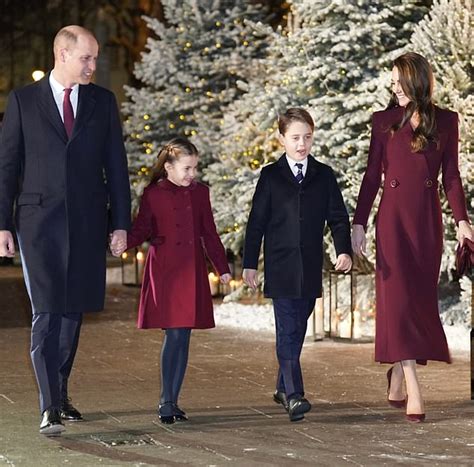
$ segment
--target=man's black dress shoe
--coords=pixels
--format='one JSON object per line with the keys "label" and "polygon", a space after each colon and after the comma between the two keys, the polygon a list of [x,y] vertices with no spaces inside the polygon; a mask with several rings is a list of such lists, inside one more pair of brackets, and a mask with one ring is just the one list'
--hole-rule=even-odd
{"label": "man's black dress shoe", "polygon": [[298,421],[304,419],[304,413],[311,411],[311,405],[308,400],[302,397],[294,398],[289,400],[288,406],[288,410],[289,416],[291,422]]}
{"label": "man's black dress shoe", "polygon": [[175,414],[175,404],[172,402],[166,402],[162,404],[159,404],[158,410],[158,414],[160,422],[164,424],[171,424],[175,423],[176,419]]}
{"label": "man's black dress shoe", "polygon": [[273,395],[273,398],[274,402],[282,405],[287,412],[288,410],[288,404],[287,400],[286,395],[284,392],[276,390]]}
{"label": "man's black dress shoe", "polygon": [[58,436],[65,430],[65,426],[62,424],[60,414],[58,409],[48,409],[43,412],[42,419],[40,426],[40,433],[49,436]]}
{"label": "man's black dress shoe", "polygon": [[60,413],[61,419],[69,421],[82,421],[83,417],[81,413],[71,404],[71,399],[66,399],[68,400],[61,402]]}

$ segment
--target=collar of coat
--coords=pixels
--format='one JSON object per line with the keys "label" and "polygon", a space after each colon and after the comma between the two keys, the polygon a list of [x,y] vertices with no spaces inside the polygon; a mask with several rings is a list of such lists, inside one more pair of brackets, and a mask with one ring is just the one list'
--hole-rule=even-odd
{"label": "collar of coat", "polygon": [[197,181],[193,181],[189,186],[179,186],[173,183],[166,178],[162,178],[158,183],[158,187],[164,189],[174,192],[181,192],[189,190],[194,190],[197,186],[198,182]]}

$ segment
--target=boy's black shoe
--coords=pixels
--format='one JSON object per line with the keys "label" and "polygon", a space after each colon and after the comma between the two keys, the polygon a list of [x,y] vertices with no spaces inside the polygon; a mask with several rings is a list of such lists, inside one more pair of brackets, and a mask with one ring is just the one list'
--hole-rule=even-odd
{"label": "boy's black shoe", "polygon": [[286,395],[284,392],[276,390],[274,394],[273,393],[273,398],[274,402],[282,405],[287,412],[288,410],[288,404],[287,400]]}
{"label": "boy's black shoe", "polygon": [[291,422],[298,421],[304,419],[304,413],[311,411],[311,405],[309,401],[302,397],[294,398],[289,401],[288,405],[288,409],[289,417]]}

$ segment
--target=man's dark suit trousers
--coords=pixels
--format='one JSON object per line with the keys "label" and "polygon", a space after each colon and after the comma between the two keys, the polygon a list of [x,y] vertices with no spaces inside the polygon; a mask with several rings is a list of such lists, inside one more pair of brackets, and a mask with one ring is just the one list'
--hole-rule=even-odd
{"label": "man's dark suit trousers", "polygon": [[39,313],[33,314],[31,334],[31,358],[37,381],[39,391],[40,407],[41,413],[50,408],[60,408],[61,403],[67,399],[67,384],[74,360],[78,344],[82,319],[82,313]]}

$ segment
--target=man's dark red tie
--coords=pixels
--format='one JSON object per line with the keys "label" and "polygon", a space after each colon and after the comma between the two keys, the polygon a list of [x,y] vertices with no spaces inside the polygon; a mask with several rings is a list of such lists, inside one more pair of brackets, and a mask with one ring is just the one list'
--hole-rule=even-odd
{"label": "man's dark red tie", "polygon": [[64,124],[69,140],[72,134],[74,123],[74,115],[72,105],[70,100],[70,96],[72,89],[67,87],[64,91],[63,110]]}

